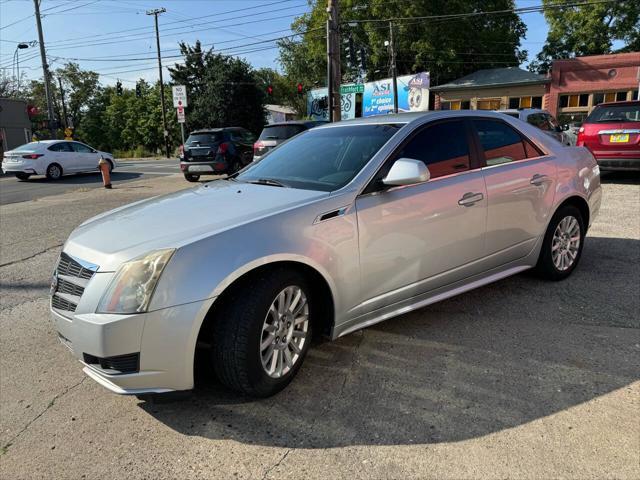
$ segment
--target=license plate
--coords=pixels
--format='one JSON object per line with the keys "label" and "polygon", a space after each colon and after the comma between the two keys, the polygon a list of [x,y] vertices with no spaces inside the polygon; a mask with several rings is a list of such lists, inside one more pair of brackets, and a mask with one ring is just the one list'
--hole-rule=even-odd
{"label": "license plate", "polygon": [[629,142],[629,134],[616,134],[610,136],[610,143],[625,143]]}
{"label": "license plate", "polygon": [[197,165],[193,166],[189,166],[189,172],[211,172],[212,170],[211,166],[205,165]]}

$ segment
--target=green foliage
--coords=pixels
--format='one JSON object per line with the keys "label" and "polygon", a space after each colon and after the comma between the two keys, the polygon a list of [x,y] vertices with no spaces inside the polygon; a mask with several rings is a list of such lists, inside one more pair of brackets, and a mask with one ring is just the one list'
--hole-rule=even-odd
{"label": "green foliage", "polygon": [[177,64],[169,69],[173,83],[186,86],[188,94],[188,106],[186,110],[187,130],[229,126],[240,126],[259,134],[265,122],[264,105],[266,96],[264,86],[254,70],[246,61],[220,54],[216,54],[211,50],[203,51],[199,42],[192,46],[181,42],[180,49],[184,59],[184,65]]}
{"label": "green foliage", "polygon": [[[614,41],[622,41],[626,45],[620,51],[640,51],[640,2],[634,1],[621,0],[616,2],[603,3],[545,10],[545,17],[549,26],[549,30],[546,42],[542,50],[537,56],[536,61],[531,63],[530,69],[534,71],[545,72],[549,71],[553,59],[612,53]],[[543,0],[544,6],[549,6],[567,3],[563,0]]]}
{"label": "green foliage", "polygon": [[[514,0],[420,0],[406,1],[370,0],[345,0],[340,3],[341,36],[343,40],[349,33],[353,36],[356,46],[365,45],[367,50],[367,81],[390,76],[388,48],[384,44],[389,38],[389,25],[387,21],[359,23],[355,26],[348,25],[349,20],[402,18],[407,19],[395,23],[394,34],[396,44],[398,73],[402,75],[422,71],[430,71],[433,85],[440,84],[481,69],[516,66],[526,59],[527,52],[520,49],[520,41],[525,35],[526,27],[517,14],[484,15],[462,18],[410,20],[419,16],[442,15],[511,9],[515,7]],[[293,30],[304,34],[296,40],[287,40],[280,42],[280,61],[287,76],[310,86],[318,82],[323,87],[326,82],[326,41],[324,28],[326,20],[325,2],[317,2],[310,12],[296,19],[291,26]],[[346,71],[344,53],[342,71]]]}

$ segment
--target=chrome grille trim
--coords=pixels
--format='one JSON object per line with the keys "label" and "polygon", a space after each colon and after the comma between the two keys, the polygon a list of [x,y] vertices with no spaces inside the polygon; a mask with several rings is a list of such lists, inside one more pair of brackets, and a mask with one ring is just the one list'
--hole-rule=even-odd
{"label": "chrome grille trim", "polygon": [[51,299],[51,307],[57,310],[69,312],[75,312],[80,299],[84,292],[86,286],[99,267],[98,266],[73,257],[63,252],[62,252],[59,259],[58,264],[54,273],[54,280],[52,284]]}

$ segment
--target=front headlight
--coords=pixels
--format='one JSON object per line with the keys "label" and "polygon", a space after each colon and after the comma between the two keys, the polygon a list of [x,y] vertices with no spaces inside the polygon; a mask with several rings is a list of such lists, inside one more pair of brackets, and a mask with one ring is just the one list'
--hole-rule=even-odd
{"label": "front headlight", "polygon": [[155,251],[125,263],[121,266],[107,288],[100,301],[97,308],[97,313],[110,313],[125,314],[146,312],[149,305],[157,283],[163,270],[176,249],[164,249]]}

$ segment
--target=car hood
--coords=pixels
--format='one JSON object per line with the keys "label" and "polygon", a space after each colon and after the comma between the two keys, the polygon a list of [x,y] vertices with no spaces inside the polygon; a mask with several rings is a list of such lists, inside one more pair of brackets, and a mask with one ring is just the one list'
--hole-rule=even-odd
{"label": "car hood", "polygon": [[179,247],[210,235],[302,205],[314,200],[327,197],[330,193],[219,180],[198,187],[141,201],[101,214],[86,221],[71,234],[64,249],[69,255],[100,265],[100,271],[112,271],[125,261],[155,249]]}

